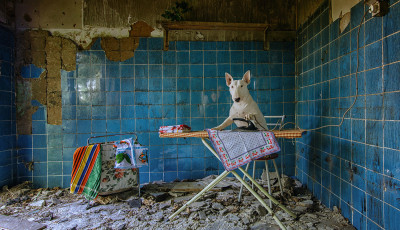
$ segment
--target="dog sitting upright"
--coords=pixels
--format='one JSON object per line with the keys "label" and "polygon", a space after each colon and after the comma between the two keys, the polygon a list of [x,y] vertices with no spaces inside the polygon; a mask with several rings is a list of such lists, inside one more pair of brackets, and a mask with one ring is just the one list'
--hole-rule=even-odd
{"label": "dog sitting upright", "polygon": [[250,71],[247,71],[244,75],[242,80],[233,80],[231,74],[225,73],[226,84],[229,88],[232,99],[234,102],[230,110],[229,116],[222,124],[212,129],[217,130],[222,130],[234,122],[239,127],[247,125],[247,123],[242,121],[233,121],[233,118],[243,118],[247,120],[251,120],[254,124],[258,130],[267,130],[268,128],[265,119],[258,106],[251,96],[247,87],[250,82]]}

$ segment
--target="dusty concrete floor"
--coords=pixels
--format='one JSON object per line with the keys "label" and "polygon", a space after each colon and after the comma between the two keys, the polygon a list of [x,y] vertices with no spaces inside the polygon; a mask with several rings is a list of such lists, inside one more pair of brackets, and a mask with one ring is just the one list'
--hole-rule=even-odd
{"label": "dusty concrete floor", "polygon": [[[145,185],[142,189],[142,197],[138,200],[136,191],[130,191],[113,195],[99,197],[96,202],[87,202],[83,196],[70,194],[68,189],[31,189],[28,182],[11,188],[4,187],[0,195],[1,203],[0,214],[7,215],[41,223],[47,225],[48,229],[159,229],[207,229],[211,230],[220,229],[280,229],[264,207],[245,189],[242,201],[238,203],[239,183],[233,178],[227,178],[218,185],[215,191],[207,192],[203,197],[193,204],[172,221],[167,221],[169,215],[175,211],[198,192],[177,191],[177,186],[183,182],[165,183],[156,183]],[[272,189],[274,196],[298,215],[296,220],[275,206],[273,208],[279,218],[288,229],[354,229],[335,207],[333,211],[320,204],[306,189],[302,187],[301,183],[290,178],[283,177],[284,197],[279,195],[279,188],[276,182]],[[216,176],[210,176],[196,182],[206,184]],[[186,181],[185,187],[195,183]],[[260,183],[267,187],[264,181],[260,179]]]}

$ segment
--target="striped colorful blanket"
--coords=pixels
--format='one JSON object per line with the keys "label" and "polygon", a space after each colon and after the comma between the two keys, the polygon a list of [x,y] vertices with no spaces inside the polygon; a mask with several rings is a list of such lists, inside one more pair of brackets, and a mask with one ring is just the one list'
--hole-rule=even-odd
{"label": "striped colorful blanket", "polygon": [[94,144],[89,146],[79,147],[75,152],[73,158],[73,164],[71,178],[70,192],[75,194],[79,194],[83,193],[87,199],[92,200],[96,198],[98,194],[100,184],[101,170],[101,163],[100,144]]}

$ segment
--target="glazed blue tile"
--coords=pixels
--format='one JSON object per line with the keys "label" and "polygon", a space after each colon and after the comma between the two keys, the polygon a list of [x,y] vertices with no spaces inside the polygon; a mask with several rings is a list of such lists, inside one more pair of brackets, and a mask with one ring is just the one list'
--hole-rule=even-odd
{"label": "glazed blue tile", "polygon": [[400,107],[398,103],[398,98],[399,100],[400,93],[396,92],[397,93],[386,93],[384,97],[384,115],[386,120],[399,120],[400,116]]}
{"label": "glazed blue tile", "polygon": [[[151,118],[162,118],[162,106],[160,105],[154,105],[149,107],[149,112],[148,112]],[[147,117],[142,117],[145,118]]]}
{"label": "glazed blue tile", "polygon": [[143,105],[148,104],[148,92],[135,92],[134,101],[135,101],[135,105]]}
{"label": "glazed blue tile", "polygon": [[[135,88],[135,79],[133,78],[122,78],[120,82],[121,82],[121,91],[133,91]],[[154,79],[150,80],[151,81]]]}
{"label": "glazed blue tile", "polygon": [[179,77],[178,81],[177,79],[177,90],[185,90],[189,89],[191,80],[191,78],[182,78]]}
{"label": "glazed blue tile", "polygon": [[90,119],[91,115],[91,107],[89,106],[79,106],[78,108],[77,106],[76,117],[78,119]]}
{"label": "glazed blue tile", "polygon": [[366,72],[365,75],[366,90],[366,94],[373,94],[382,93],[382,69],[380,68],[376,68],[378,69],[371,70]]}
{"label": "glazed blue tile", "polygon": [[181,50],[189,50],[189,42],[187,41],[177,41],[176,44],[176,48],[178,51]]}
{"label": "glazed blue tile", "polygon": [[160,65],[150,65],[148,70],[149,74],[149,78],[161,78],[162,76],[162,66]]}
{"label": "glazed blue tile", "polygon": [[340,71],[338,60],[334,60],[329,63],[329,78],[332,79],[339,77],[339,69]]}
{"label": "glazed blue tile", "polygon": [[[366,118],[369,119],[382,120],[383,116],[383,96],[380,94],[376,95],[372,95],[366,96]],[[386,106],[385,110],[387,108]]]}
{"label": "glazed blue tile", "polygon": [[171,51],[175,51],[176,49],[176,42],[174,41],[170,41],[168,45],[169,45],[169,50]]}
{"label": "glazed blue tile", "polygon": [[[148,52],[149,60],[149,64],[162,64],[163,62],[163,52],[161,51],[150,51]],[[165,55],[164,58],[166,58]],[[171,51],[170,53],[172,53]]]}
{"label": "glazed blue tile", "polygon": [[177,64],[189,64],[189,52],[185,51],[181,51],[183,52],[177,52]]}
{"label": "glazed blue tile", "polygon": [[353,120],[352,123],[352,140],[360,142],[365,142],[365,135],[364,137],[365,129],[365,121],[363,120]]}
{"label": "glazed blue tile", "polygon": [[146,65],[136,65],[135,68],[135,77],[147,77],[148,75],[148,66]]}
{"label": "glazed blue tile", "polygon": [[121,109],[121,118],[124,119],[129,118],[133,118],[135,113],[135,107],[133,106],[122,106]]}
{"label": "glazed blue tile", "polygon": [[336,40],[332,41],[329,45],[329,60],[333,60],[337,58],[338,58],[339,54],[339,40]]}
{"label": "glazed blue tile", "polygon": [[229,43],[227,42],[217,42],[217,50],[229,50]]}
{"label": "glazed blue tile", "polygon": [[329,28],[330,30],[330,40],[332,41],[336,39],[337,37],[338,39],[339,33],[339,26],[340,20],[335,20],[335,21],[331,23]]}
{"label": "glazed blue tile", "polygon": [[148,91],[149,85],[149,81],[147,77],[136,77],[135,80],[135,85],[134,89],[137,91]]}
{"label": "glazed blue tile", "polygon": [[92,127],[91,131],[94,133],[105,133],[106,131],[106,120],[93,120],[92,123],[91,127]]}
{"label": "glazed blue tile", "polygon": [[148,64],[148,53],[149,52],[145,51],[136,50],[134,56],[135,61],[133,62],[136,64]]}
{"label": "glazed blue tile", "polygon": [[[359,74],[355,74],[351,75],[351,95],[355,96],[356,94],[360,95],[364,95],[365,93],[365,74],[363,73],[357,73]],[[356,91],[356,84],[358,87],[358,94]]]}
{"label": "glazed blue tile", "polygon": [[201,65],[192,65],[190,68],[190,75],[192,78],[196,78],[203,77],[203,66]]}
{"label": "glazed blue tile", "polygon": [[269,52],[267,51],[257,51],[257,63],[269,63],[270,61],[269,56],[270,58]]}
{"label": "glazed blue tile", "polygon": [[148,118],[149,114],[149,107],[144,105],[138,105],[136,106],[135,107],[135,118]]}
{"label": "glazed blue tile", "polygon": [[175,65],[164,65],[163,68],[163,77],[168,78],[172,78],[177,76],[177,72],[176,67]]}
{"label": "glazed blue tile", "polygon": [[107,120],[107,133],[120,133],[121,131],[121,124],[120,120]]}
{"label": "glazed blue tile", "polygon": [[179,78],[186,77],[190,77],[189,65],[178,65],[177,68],[177,77]]}
{"label": "glazed blue tile", "polygon": [[229,42],[230,50],[243,50],[243,42],[239,41],[232,41],[234,42]]}
{"label": "glazed blue tile", "polygon": [[400,34],[397,33],[384,39],[383,42],[383,53],[384,63],[387,64],[400,60],[399,49],[398,45],[400,41]]}
{"label": "glazed blue tile", "polygon": [[370,227],[369,225],[377,223],[379,226],[383,226],[383,202],[382,202],[371,196],[367,195],[367,217],[374,221],[376,223],[373,223],[370,221],[369,220],[368,225],[370,229],[377,228],[377,226]]}
{"label": "glazed blue tile", "polygon": [[339,62],[340,70],[340,76],[345,76],[350,74],[350,55],[346,55],[342,57],[341,57]]}
{"label": "glazed blue tile", "polygon": [[174,91],[176,90],[177,82],[177,78],[168,78],[163,81],[163,90],[166,91]]}
{"label": "glazed blue tile", "polygon": [[231,64],[231,73],[230,73],[233,77],[242,76],[243,76],[244,72],[243,65],[241,64]]}
{"label": "glazed blue tile", "polygon": [[202,64],[203,62],[203,51],[191,51],[190,54],[190,64]]}
{"label": "glazed blue tile", "polygon": [[47,146],[47,136],[45,135],[33,135],[33,148],[46,148]]}
{"label": "glazed blue tile", "polygon": [[216,51],[204,51],[204,63],[207,64],[215,64],[216,62]]}
{"label": "glazed blue tile", "polygon": [[367,45],[381,39],[382,37],[382,18],[376,17],[374,17],[366,22],[365,25],[365,44]]}
{"label": "glazed blue tile", "polygon": [[[140,38],[139,41],[139,45],[136,50],[145,50],[150,49],[150,46],[147,44],[150,43],[150,44],[156,42],[155,40],[162,40],[159,38],[150,38],[152,39],[144,38]],[[161,45],[159,49],[163,48],[162,47],[162,41],[161,41]]]}
{"label": "glazed blue tile", "polygon": [[222,51],[218,50],[217,53],[217,63],[221,64],[222,63],[229,63],[230,61],[230,53],[232,52],[226,51]]}
{"label": "glazed blue tile", "polygon": [[106,92],[106,104],[109,105],[120,105],[120,94],[122,93],[118,92]]}
{"label": "glazed blue tile", "polygon": [[204,77],[208,78],[209,77],[216,77],[217,67],[216,65],[204,65]]}
{"label": "glazed blue tile", "polygon": [[120,73],[121,78],[130,78],[134,77],[135,71],[134,67],[136,66],[133,65],[121,65],[120,67],[121,75]]}
{"label": "glazed blue tile", "polygon": [[193,41],[195,42],[190,42],[190,50],[203,50],[203,42]]}
{"label": "glazed blue tile", "polygon": [[[147,39],[148,41],[148,49],[151,50],[162,50],[163,46],[163,39],[161,38],[149,38],[151,39]],[[146,43],[146,40],[145,40],[141,38],[141,40],[139,42],[140,46],[141,44],[142,43]],[[140,50],[147,50],[145,46],[141,46],[142,49],[137,48]]]}
{"label": "glazed blue tile", "polygon": [[133,132],[135,129],[135,120],[131,119],[122,119],[121,122],[121,132],[125,133],[129,132]]}
{"label": "glazed blue tile", "polygon": [[78,120],[77,123],[77,133],[91,133],[91,120]]}
{"label": "glazed blue tile", "polygon": [[378,66],[382,63],[382,46],[381,41],[380,41],[370,45],[365,48],[365,67],[367,70]]}
{"label": "glazed blue tile", "polygon": [[[377,172],[382,173],[383,165],[384,164],[383,159],[383,150],[382,148],[368,145],[366,145],[366,160],[366,165],[367,169],[369,169]],[[391,151],[389,150],[385,150],[385,159],[386,161],[386,157],[391,158],[387,155],[387,151]]]}
{"label": "glazed blue tile", "polygon": [[106,109],[106,118],[109,119],[119,119],[120,117],[120,107],[118,106],[107,106]]}
{"label": "glazed blue tile", "polygon": [[149,124],[149,120],[147,119],[136,119],[136,123],[135,125],[136,129],[134,129],[138,132],[145,132],[150,131]]}
{"label": "glazed blue tile", "polygon": [[396,91],[400,90],[400,81],[395,77],[396,75],[400,70],[400,65],[399,63],[395,63],[384,67],[384,92],[387,92]]}
{"label": "glazed blue tile", "polygon": [[370,195],[376,198],[381,199],[382,199],[383,191],[381,188],[383,187],[383,176],[372,171],[366,170],[366,192]]}
{"label": "glazed blue tile", "polygon": [[163,64],[176,64],[176,52],[168,51],[163,51]]}
{"label": "glazed blue tile", "polygon": [[385,229],[395,229],[399,226],[400,222],[400,218],[396,218],[400,215],[400,211],[387,204],[383,204],[384,208],[384,224]]}
{"label": "glazed blue tile", "polygon": [[93,106],[92,109],[92,119],[105,119],[106,117],[106,106]]}
{"label": "glazed blue tile", "polygon": [[399,21],[400,17],[400,6],[397,4],[391,7],[388,13],[383,19],[383,28],[384,36],[387,36],[400,30],[400,28],[397,22]]}
{"label": "glazed blue tile", "polygon": [[163,92],[163,104],[174,104],[178,103],[176,101],[176,92]]}

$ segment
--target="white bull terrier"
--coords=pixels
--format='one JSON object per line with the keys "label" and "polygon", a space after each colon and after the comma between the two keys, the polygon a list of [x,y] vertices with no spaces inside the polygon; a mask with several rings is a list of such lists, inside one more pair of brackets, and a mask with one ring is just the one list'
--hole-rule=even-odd
{"label": "white bull terrier", "polygon": [[250,71],[248,70],[244,75],[242,80],[233,80],[233,78],[229,73],[225,73],[226,84],[229,88],[232,99],[234,102],[230,110],[229,116],[222,124],[212,129],[217,130],[222,130],[234,122],[239,127],[248,125],[247,123],[242,121],[233,121],[233,118],[243,118],[247,120],[251,120],[254,124],[258,130],[267,130],[268,128],[265,119],[258,106],[251,96],[247,87],[250,82]]}

